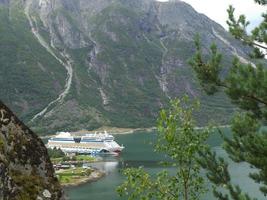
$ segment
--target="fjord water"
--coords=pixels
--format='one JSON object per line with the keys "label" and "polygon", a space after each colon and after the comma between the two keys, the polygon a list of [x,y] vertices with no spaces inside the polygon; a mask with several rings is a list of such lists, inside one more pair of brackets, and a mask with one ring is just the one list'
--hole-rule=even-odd
{"label": "fjord water", "polygon": [[[110,156],[103,158],[105,162],[96,163],[95,166],[107,171],[107,175],[103,178],[95,182],[86,184],[79,186],[65,189],[65,192],[69,200],[120,200],[125,199],[118,196],[116,192],[116,187],[121,184],[124,179],[121,173],[121,169],[126,166],[131,167],[137,167],[142,166],[151,173],[155,173],[163,169],[158,162],[163,159],[165,159],[163,155],[160,155],[154,152],[152,143],[156,140],[156,133],[149,133],[141,132],[127,135],[119,135],[115,136],[116,140],[119,144],[123,144],[126,148],[125,149],[120,157],[110,157]],[[246,163],[236,164],[229,161],[226,154],[220,146],[222,141],[218,134],[213,134],[208,141],[219,156],[226,158],[229,162],[229,168],[233,178],[232,181],[236,184],[241,184],[241,188],[247,193],[251,194],[255,197],[262,199],[263,197],[258,191],[258,187],[251,179],[247,178],[249,173],[253,170]],[[215,199],[210,192],[202,199]],[[229,135],[230,134],[228,129],[224,129],[224,132]]]}

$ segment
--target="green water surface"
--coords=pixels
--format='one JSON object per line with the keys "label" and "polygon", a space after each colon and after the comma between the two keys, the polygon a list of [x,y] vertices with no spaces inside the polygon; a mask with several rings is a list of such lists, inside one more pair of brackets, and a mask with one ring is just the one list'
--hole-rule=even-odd
{"label": "green water surface", "polygon": [[[152,143],[156,138],[156,133],[147,133],[142,132],[138,133],[125,135],[118,135],[115,137],[117,142],[124,145],[125,149],[120,157],[108,157],[104,158],[105,162],[95,164],[100,168],[107,171],[108,175],[96,182],[89,183],[79,186],[65,189],[65,193],[68,199],[73,200],[123,200],[116,194],[116,187],[122,183],[123,179],[120,170],[125,166],[135,167],[142,166],[151,173],[155,173],[164,168],[157,163],[161,160],[166,158],[162,155],[160,155],[154,152]],[[251,179],[247,178],[248,173],[253,170],[246,163],[237,164],[229,161],[230,165],[229,166],[233,179],[233,183],[241,184],[241,188],[252,196],[261,199],[265,198],[258,192],[258,187]],[[222,141],[218,134],[213,134],[208,142],[220,156],[227,158],[227,156],[220,146]],[[210,200],[215,199],[210,192],[202,198]],[[224,132],[230,136],[229,130],[225,128]]]}

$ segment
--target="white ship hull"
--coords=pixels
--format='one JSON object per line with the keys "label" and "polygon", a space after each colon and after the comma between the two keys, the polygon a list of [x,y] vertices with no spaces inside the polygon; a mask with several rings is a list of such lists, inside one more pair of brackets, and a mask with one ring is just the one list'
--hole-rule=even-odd
{"label": "white ship hull", "polygon": [[52,149],[54,148],[61,149],[63,152],[68,153],[90,154],[119,154],[124,148],[125,147],[119,145],[118,143],[113,140],[113,136],[106,134],[108,133],[102,134],[92,134],[81,137],[79,142],[75,141],[75,139],[68,133],[61,133],[55,137],[48,140],[48,142],[47,147]]}

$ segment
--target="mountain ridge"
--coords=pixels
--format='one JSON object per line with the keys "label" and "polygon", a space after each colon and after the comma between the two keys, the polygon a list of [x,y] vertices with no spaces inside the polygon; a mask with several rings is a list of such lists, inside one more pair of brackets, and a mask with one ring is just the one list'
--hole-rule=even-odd
{"label": "mountain ridge", "polygon": [[[198,96],[204,105],[197,117],[201,125],[205,124],[211,117],[220,123],[228,123],[230,114],[235,110],[230,102],[222,93],[214,97],[208,97],[201,90],[192,70],[187,63],[194,51],[194,36],[198,31],[202,39],[204,51],[207,55],[209,46],[214,40],[218,45],[219,49],[225,52],[223,63],[229,66],[234,53],[248,60],[247,54],[248,50],[235,40],[219,25],[202,14],[197,13],[191,6],[181,1],[174,1],[162,3],[151,0],[142,1],[116,0],[111,1],[105,0],[96,1],[88,0],[60,0],[56,1],[48,0],[33,1],[27,0],[23,7],[16,8],[22,12],[28,7],[28,20],[32,19],[32,28],[26,20],[29,34],[38,33],[58,59],[50,53],[51,60],[55,60],[52,66],[58,65],[55,77],[60,77],[60,90],[51,95],[48,101],[42,102],[40,106],[36,106],[36,96],[32,97],[32,104],[35,109],[28,108],[27,114],[23,119],[38,132],[48,133],[48,130],[58,131],[63,130],[93,129],[102,126],[133,127],[149,127],[154,125],[159,109],[168,104],[168,99],[180,96],[186,93],[193,98]],[[49,104],[54,101],[65,91],[68,76],[71,80],[67,93],[62,100],[55,103]],[[68,71],[62,64],[72,64],[72,77],[66,75]],[[16,107],[12,101],[5,99],[11,107]],[[44,61],[42,65],[46,72],[47,65]],[[11,0],[9,8],[13,6],[15,0]],[[41,89],[40,94],[45,93],[48,89]],[[16,109],[19,115],[21,115],[21,109]],[[54,73],[54,69],[49,69],[50,73]],[[230,42],[231,46],[227,45],[226,41]],[[41,113],[37,118],[33,117]],[[13,95],[14,91],[8,93]],[[36,69],[33,63],[32,68]]]}

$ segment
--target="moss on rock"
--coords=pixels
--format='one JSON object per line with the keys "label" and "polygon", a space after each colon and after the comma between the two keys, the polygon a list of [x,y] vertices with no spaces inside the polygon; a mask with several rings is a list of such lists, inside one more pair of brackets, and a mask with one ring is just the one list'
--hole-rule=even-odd
{"label": "moss on rock", "polygon": [[63,198],[61,187],[54,173],[53,167],[48,156],[46,148],[40,138],[28,128],[0,101],[0,200],[4,199],[7,200],[34,200],[38,199],[49,200],[59,200]]}

